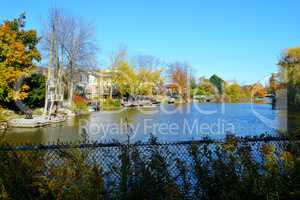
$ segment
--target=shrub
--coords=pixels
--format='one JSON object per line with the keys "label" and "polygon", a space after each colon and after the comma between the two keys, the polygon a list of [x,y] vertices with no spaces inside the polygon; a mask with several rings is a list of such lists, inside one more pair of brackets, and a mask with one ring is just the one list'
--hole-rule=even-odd
{"label": "shrub", "polygon": [[284,145],[279,142],[274,144],[254,142],[241,142],[230,136],[224,143],[199,143],[195,142],[183,144],[159,144],[152,138],[149,144],[124,145],[119,143],[111,147],[73,148],[63,149],[33,150],[28,151],[8,149],[0,146],[0,198],[5,199],[231,199],[300,199],[300,170],[299,147],[295,144]]}
{"label": "shrub", "polygon": [[74,102],[74,104],[72,110],[76,113],[84,112],[88,111],[88,104],[86,99],[81,96],[77,95],[75,95],[73,100]]}
{"label": "shrub", "polygon": [[34,73],[29,77],[25,78],[24,83],[25,84],[29,87],[28,97],[24,99],[24,103],[31,108],[39,108],[44,106],[46,89],[46,77],[42,74],[38,73]]}
{"label": "shrub", "polygon": [[121,103],[119,99],[115,99],[110,98],[103,100],[103,101],[101,105],[101,108],[104,110],[112,110],[119,109],[121,107]]}

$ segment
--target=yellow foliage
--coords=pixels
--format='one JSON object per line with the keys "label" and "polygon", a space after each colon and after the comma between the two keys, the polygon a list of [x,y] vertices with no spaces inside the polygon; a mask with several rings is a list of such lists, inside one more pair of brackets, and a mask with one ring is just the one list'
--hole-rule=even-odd
{"label": "yellow foliage", "polygon": [[284,160],[284,165],[286,169],[292,169],[294,166],[294,160],[293,156],[290,152],[286,151],[283,151],[281,154],[280,158],[283,162]]}
{"label": "yellow foliage", "polygon": [[22,100],[28,96],[27,92],[29,87],[25,85],[15,89],[17,81],[28,75],[32,71],[35,66],[33,60],[39,61],[41,57],[38,51],[35,46],[38,42],[36,31],[32,30],[28,31],[20,31],[15,19],[12,21],[7,21],[0,25],[0,58],[1,56],[0,65],[0,101],[9,102],[13,100]]}
{"label": "yellow foliage", "polygon": [[142,95],[152,95],[153,91],[155,87],[162,83],[161,72],[161,70],[153,70],[142,67],[137,70],[136,70],[126,61],[119,61],[114,68],[113,73],[113,79],[119,90],[121,94]]}
{"label": "yellow foliage", "polygon": [[273,145],[267,144],[263,144],[261,148],[261,150],[264,154],[268,156],[268,155],[272,155],[275,151],[275,147]]}

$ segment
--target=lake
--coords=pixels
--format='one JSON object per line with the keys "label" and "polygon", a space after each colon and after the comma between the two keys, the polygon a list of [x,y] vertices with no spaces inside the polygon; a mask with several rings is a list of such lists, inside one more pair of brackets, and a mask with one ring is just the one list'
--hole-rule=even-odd
{"label": "lake", "polygon": [[196,139],[200,139],[207,136],[213,138],[222,138],[229,133],[239,136],[248,136],[259,135],[265,133],[274,135],[279,133],[277,130],[286,130],[286,114],[281,111],[272,110],[270,104],[231,104],[209,103],[190,103],[188,104],[163,104],[158,108],[140,109],[135,108],[129,109],[124,109],[120,111],[106,111],[92,113],[88,115],[72,118],[62,123],[38,128],[10,128],[5,134],[6,140],[12,143],[21,143],[25,142],[44,143],[54,142],[58,140],[63,141],[75,141],[82,140],[83,133],[88,136],[88,140],[106,141],[117,140],[122,141],[126,141],[129,137],[132,142],[139,141],[147,141],[151,133],[161,141],[178,141]]}

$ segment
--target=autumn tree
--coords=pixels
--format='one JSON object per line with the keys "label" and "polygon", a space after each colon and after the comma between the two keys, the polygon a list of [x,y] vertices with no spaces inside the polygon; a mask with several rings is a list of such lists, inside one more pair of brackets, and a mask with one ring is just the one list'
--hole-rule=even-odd
{"label": "autumn tree", "polygon": [[153,70],[142,67],[136,72],[137,74],[137,85],[136,90],[137,88],[137,94],[142,95],[152,95],[156,92],[155,89],[161,85],[163,81],[163,79],[161,76],[161,71],[163,70]]}
{"label": "autumn tree", "polygon": [[136,71],[137,81],[137,85],[136,90],[137,88],[137,94],[142,95],[152,95],[157,92],[155,90],[161,86],[163,82],[163,78],[162,78],[161,74],[163,70],[161,67],[161,61],[157,58],[153,56],[149,55],[139,55],[134,58],[133,66],[134,65]]}
{"label": "autumn tree", "polygon": [[[118,86],[119,87],[124,86],[124,76],[128,76],[125,74],[129,71],[127,70],[125,70],[125,72],[119,70],[123,70],[125,68],[124,67],[129,70],[129,65],[127,59],[127,51],[126,47],[122,47],[120,46],[118,50],[112,53],[110,59],[111,59],[110,72],[111,78],[110,76],[111,84],[111,85],[109,93],[109,97],[112,98],[114,86]],[[124,95],[125,91],[125,88],[118,88],[122,95]],[[127,67],[124,65],[128,65]]]}
{"label": "autumn tree", "polygon": [[115,68],[115,83],[119,91],[122,96],[126,95],[127,96],[132,95],[136,95],[137,89],[137,77],[136,73],[130,64],[126,61],[122,61],[118,63],[118,64]]}
{"label": "autumn tree", "polygon": [[[154,60],[154,57],[143,56],[139,57],[139,56],[135,57],[133,62],[129,62],[127,58],[127,52],[126,48],[121,48],[114,53],[111,58],[111,78],[112,84],[116,86],[122,96],[148,95],[154,95],[156,87],[162,85],[163,79],[161,75],[162,69],[158,68],[157,60]],[[112,96],[112,87],[109,95]]]}
{"label": "autumn tree", "polygon": [[267,95],[267,91],[265,87],[263,87],[263,85],[258,83],[257,84],[253,84],[251,87],[251,91],[252,95],[251,93],[252,96],[262,98],[266,96]]}
{"label": "autumn tree", "polygon": [[12,107],[11,103],[15,101],[25,99],[28,95],[28,90],[30,89],[27,84],[22,84],[21,88],[15,88],[17,82],[20,78],[28,76],[35,67],[35,63],[41,60],[41,56],[39,52],[36,47],[39,41],[36,30],[24,30],[25,21],[25,15],[21,15],[20,19],[14,19],[10,21],[6,21],[0,25],[0,99],[1,105],[6,106],[10,106]]}
{"label": "autumn tree", "polygon": [[238,102],[243,101],[246,97],[244,92],[242,88],[238,83],[234,82],[234,83],[228,85],[225,89],[225,94],[227,101],[232,102]]}
{"label": "autumn tree", "polygon": [[171,79],[172,84],[177,92],[181,97],[182,99],[186,101],[188,97],[189,82],[188,77],[188,72],[189,66],[185,63],[176,62],[169,65],[169,67]]}

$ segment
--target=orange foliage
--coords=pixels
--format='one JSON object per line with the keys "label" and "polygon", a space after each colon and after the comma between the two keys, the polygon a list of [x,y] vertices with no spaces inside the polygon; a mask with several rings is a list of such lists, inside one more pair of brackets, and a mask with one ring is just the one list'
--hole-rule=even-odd
{"label": "orange foliage", "polygon": [[22,78],[27,76],[35,66],[33,60],[39,61],[41,57],[39,52],[35,47],[39,40],[37,36],[36,31],[32,30],[28,31],[20,30],[16,19],[12,21],[7,21],[0,25],[0,101],[8,102],[16,100],[20,100],[25,99],[28,95],[28,86],[24,85],[20,85],[20,87],[16,87],[17,80],[22,80]]}
{"label": "orange foliage", "polygon": [[81,96],[77,95],[75,95],[73,100],[76,105],[87,104],[87,100]]}
{"label": "orange foliage", "polygon": [[187,97],[188,81],[187,72],[182,69],[179,67],[177,67],[172,73],[171,78],[172,76],[172,89],[176,90],[185,100]]}
{"label": "orange foliage", "polygon": [[262,98],[266,96],[267,94],[267,92],[265,88],[260,84],[254,84],[253,86],[252,84],[251,91],[252,92],[254,96],[258,97],[262,97]]}

